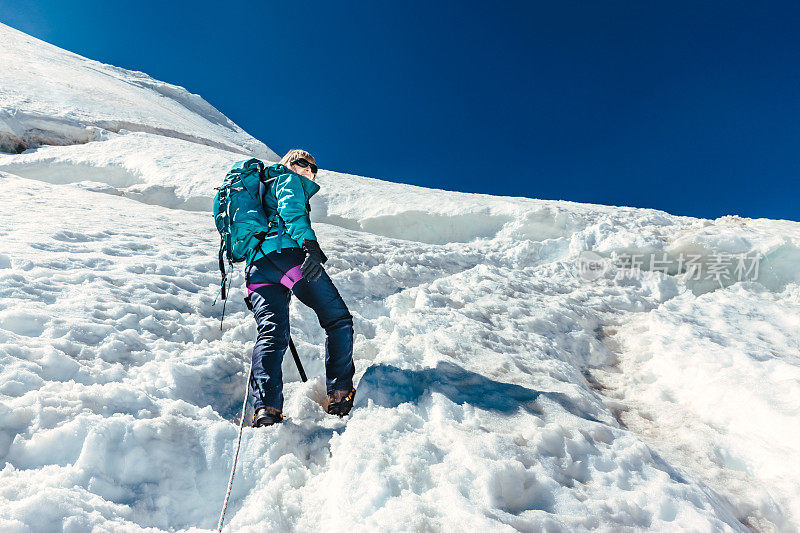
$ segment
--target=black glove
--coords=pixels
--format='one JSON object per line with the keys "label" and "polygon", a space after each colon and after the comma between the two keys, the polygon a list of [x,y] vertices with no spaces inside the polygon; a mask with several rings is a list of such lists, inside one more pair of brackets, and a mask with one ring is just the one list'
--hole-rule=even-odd
{"label": "black glove", "polygon": [[328,259],[320,248],[317,241],[304,239],[302,248],[307,254],[305,260],[301,266],[301,272],[303,277],[309,281],[313,282],[320,276],[323,270],[322,266]]}

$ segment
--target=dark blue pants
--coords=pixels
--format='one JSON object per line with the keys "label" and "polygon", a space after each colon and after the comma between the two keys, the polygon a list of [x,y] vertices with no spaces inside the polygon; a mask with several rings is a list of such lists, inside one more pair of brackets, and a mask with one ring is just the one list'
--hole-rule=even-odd
{"label": "dark blue pants", "polygon": [[316,313],[320,326],[326,331],[325,356],[327,392],[352,389],[354,372],[353,355],[353,323],[351,314],[329,276],[323,271],[315,281],[310,282],[302,277],[299,267],[306,254],[299,248],[284,248],[281,253],[273,252],[253,262],[246,272],[245,281],[249,292],[249,298],[257,325],[258,334],[252,355],[253,379],[251,383],[255,398],[255,407],[272,406],[282,410],[283,404],[281,364],[289,343],[289,304],[291,293]]}

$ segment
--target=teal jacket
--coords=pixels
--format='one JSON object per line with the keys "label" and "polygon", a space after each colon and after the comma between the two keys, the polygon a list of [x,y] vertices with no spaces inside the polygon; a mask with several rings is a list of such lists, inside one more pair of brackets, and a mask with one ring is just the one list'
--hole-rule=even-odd
{"label": "teal jacket", "polygon": [[[262,199],[264,208],[270,221],[270,228],[261,248],[263,255],[286,248],[302,247],[303,240],[317,240],[315,233],[311,227],[310,214],[311,208],[309,202],[310,198],[320,190],[320,186],[310,179],[293,172],[283,165],[277,163],[265,168],[265,174],[266,180],[274,179],[264,190]],[[262,255],[255,254],[254,259]]]}

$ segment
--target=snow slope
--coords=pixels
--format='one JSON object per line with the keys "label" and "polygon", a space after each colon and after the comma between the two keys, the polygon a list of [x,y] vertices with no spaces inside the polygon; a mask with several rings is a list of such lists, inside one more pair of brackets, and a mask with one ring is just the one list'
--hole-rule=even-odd
{"label": "snow slope", "polygon": [[130,71],[84,58],[29,36],[0,23],[0,151],[15,152],[45,144],[69,145],[103,138],[105,132],[142,131],[177,138],[242,154],[250,154],[271,160],[278,160],[274,152],[248,134],[200,97],[183,88],[156,80],[141,72]]}
{"label": "snow slope", "polygon": [[[580,531],[589,530],[796,531],[800,526],[798,421],[800,401],[800,223],[725,217],[714,221],[673,216],[659,211],[439,191],[321,170],[321,191],[312,201],[312,217],[331,275],[355,318],[357,403],[346,421],[324,415],[323,330],[310,310],[292,301],[292,333],[311,380],[302,384],[290,358],[284,364],[287,421],[278,428],[246,429],[227,522],[229,531],[465,531]],[[42,147],[18,155],[0,155],[0,181],[6,194],[0,225],[0,531],[197,531],[215,528],[232,461],[240,402],[256,327],[237,290],[228,302],[224,332],[219,327],[217,236],[209,211],[213,188],[239,153],[195,140],[208,132],[204,127],[172,138],[160,130],[107,132],[84,144]],[[593,281],[581,275],[579,259],[588,249],[604,258],[639,254],[645,258],[694,256],[702,268],[713,269],[721,253],[761,255],[759,279],[695,280],[692,270],[649,268],[635,277],[616,260]],[[186,107],[178,114],[185,125],[199,119]]]}

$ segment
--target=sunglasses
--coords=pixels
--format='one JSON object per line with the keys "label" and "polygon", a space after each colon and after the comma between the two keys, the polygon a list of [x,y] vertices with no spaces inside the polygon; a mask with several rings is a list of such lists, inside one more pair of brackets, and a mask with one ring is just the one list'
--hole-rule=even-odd
{"label": "sunglasses", "polygon": [[314,164],[309,162],[305,159],[301,158],[296,160],[291,164],[295,164],[303,168],[310,167],[313,174],[317,173],[318,169],[317,165]]}

